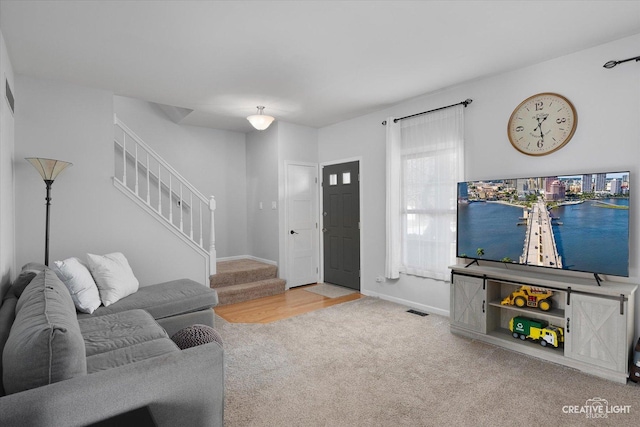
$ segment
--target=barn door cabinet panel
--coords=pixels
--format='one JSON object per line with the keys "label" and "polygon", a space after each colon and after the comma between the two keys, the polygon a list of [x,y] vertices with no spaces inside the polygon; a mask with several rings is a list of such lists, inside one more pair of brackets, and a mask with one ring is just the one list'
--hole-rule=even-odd
{"label": "barn door cabinet panel", "polygon": [[[627,334],[629,326],[626,321],[634,317],[621,314],[621,302],[613,299],[605,299],[587,295],[573,295],[566,309],[567,324],[565,337],[565,355],[570,358],[620,372],[624,371],[628,365],[629,359],[627,349]],[[628,311],[628,301],[623,301],[622,311]]]}
{"label": "barn door cabinet panel", "polygon": [[637,285],[602,281],[599,287],[595,279],[496,267],[454,265],[450,267],[452,271],[450,311],[450,328],[452,333],[487,342],[515,351],[574,368],[593,375],[622,383],[627,382],[634,335],[634,304]]}
{"label": "barn door cabinet panel", "polygon": [[465,276],[457,274],[453,276],[454,285],[451,288],[451,323],[459,327],[482,333],[486,333],[486,299],[484,281],[482,277]]}

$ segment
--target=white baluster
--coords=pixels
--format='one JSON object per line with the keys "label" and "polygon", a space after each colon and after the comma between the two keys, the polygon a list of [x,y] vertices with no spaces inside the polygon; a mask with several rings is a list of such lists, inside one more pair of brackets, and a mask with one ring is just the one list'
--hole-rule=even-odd
{"label": "white baluster", "polygon": [[169,177],[169,221],[172,225],[173,223],[173,208],[172,179],[172,175],[170,172]]}
{"label": "white baluster", "polygon": [[161,179],[161,166],[159,162],[158,167],[158,211],[161,216],[162,216],[162,207],[161,202],[162,196],[161,198],[162,191],[161,186],[162,188]]}
{"label": "white baluster", "polygon": [[149,161],[149,155],[147,151],[146,160],[146,171],[147,199],[147,204],[150,205],[150,180]]}
{"label": "white baluster", "polygon": [[139,198],[139,187],[138,158],[138,145],[136,142],[135,147],[135,193]]}
{"label": "white baluster", "polygon": [[203,222],[202,215],[202,202],[200,199],[199,204],[199,245],[204,248],[203,245],[203,231],[202,226]]}
{"label": "white baluster", "polygon": [[190,210],[190,239],[193,240],[193,194],[194,193],[190,192],[190,204],[189,202]]}
{"label": "white baluster", "polygon": [[183,219],[183,186],[181,181],[180,183],[180,195],[179,193],[180,199],[179,203],[180,211],[180,232],[181,230],[184,234]]}
{"label": "white baluster", "polygon": [[123,151],[123,183],[126,188],[127,184],[127,176],[126,169],[127,171],[126,158],[126,134],[127,133],[123,132],[123,145],[122,143]]}

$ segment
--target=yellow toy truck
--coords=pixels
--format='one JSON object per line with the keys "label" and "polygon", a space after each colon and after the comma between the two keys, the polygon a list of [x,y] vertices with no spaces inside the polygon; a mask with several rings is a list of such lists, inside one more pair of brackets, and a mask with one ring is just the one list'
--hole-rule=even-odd
{"label": "yellow toy truck", "polygon": [[526,285],[523,285],[516,291],[512,293],[501,301],[501,305],[514,305],[521,308],[524,307],[529,307],[538,308],[543,311],[549,311],[552,307],[552,298],[553,292],[547,289],[534,287]]}
{"label": "yellow toy truck", "polygon": [[517,316],[511,319],[509,323],[509,328],[514,338],[519,338],[522,340],[529,338],[539,342],[544,347],[550,345],[557,348],[559,344],[564,342],[564,334],[562,328],[548,324],[547,321]]}

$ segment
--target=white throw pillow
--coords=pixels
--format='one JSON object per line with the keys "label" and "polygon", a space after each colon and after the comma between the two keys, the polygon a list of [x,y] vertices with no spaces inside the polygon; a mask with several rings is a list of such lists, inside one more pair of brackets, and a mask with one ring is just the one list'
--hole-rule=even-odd
{"label": "white throw pillow", "polygon": [[73,257],[62,261],[54,261],[54,265],[52,269],[67,288],[77,309],[82,312],[91,314],[101,305],[101,301],[97,287],[91,274],[87,268],[78,258]]}
{"label": "white throw pillow", "polygon": [[91,254],[87,254],[89,269],[97,285],[102,302],[104,306],[108,306],[129,295],[134,293],[138,290],[139,284],[137,279],[134,275],[125,256],[121,253],[113,253],[102,256]]}

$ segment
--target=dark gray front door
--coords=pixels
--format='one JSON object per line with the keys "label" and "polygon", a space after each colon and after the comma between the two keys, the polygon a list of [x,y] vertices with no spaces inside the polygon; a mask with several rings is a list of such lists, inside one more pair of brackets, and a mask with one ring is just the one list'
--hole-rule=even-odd
{"label": "dark gray front door", "polygon": [[360,254],[359,203],[359,162],[351,162],[335,165],[323,167],[323,214],[324,278],[325,282],[360,290]]}

